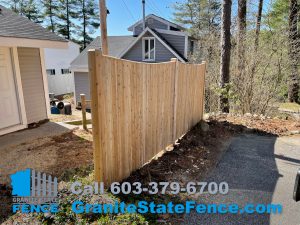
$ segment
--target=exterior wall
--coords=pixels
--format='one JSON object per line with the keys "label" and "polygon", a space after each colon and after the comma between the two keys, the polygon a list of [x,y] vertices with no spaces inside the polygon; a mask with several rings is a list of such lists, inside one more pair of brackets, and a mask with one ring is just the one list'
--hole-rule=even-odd
{"label": "exterior wall", "polygon": [[174,35],[170,34],[160,33],[161,36],[181,54],[184,55],[185,49],[185,36]]}
{"label": "exterior wall", "polygon": [[[162,44],[161,43],[159,40],[155,39],[155,62],[163,62],[170,61],[170,59],[176,57]],[[142,39],[141,39],[121,58],[133,61],[137,61],[142,62],[143,57],[142,52]],[[145,37],[150,36],[152,37],[152,35],[146,34]]]}
{"label": "exterior wall", "polygon": [[79,102],[80,102],[80,94],[85,94],[87,100],[90,100],[90,86],[89,77],[87,72],[74,72],[74,76],[75,90],[76,103]]}
{"label": "exterior wall", "polygon": [[[153,29],[162,29],[166,30],[168,29],[168,25],[157,20],[152,18],[147,18],[146,22],[146,26]],[[134,28],[133,34],[137,36],[141,33],[142,33],[143,29],[143,25],[142,23],[138,25]]]}
{"label": "exterior wall", "polygon": [[74,92],[74,73],[66,74],[62,74],[60,69],[69,69],[71,63],[80,53],[80,46],[72,42],[68,42],[68,49],[45,49],[45,63],[46,69],[55,69],[55,75],[47,75],[48,79],[49,92],[58,95]]}
{"label": "exterior wall", "polygon": [[22,86],[23,90],[24,99],[27,119],[28,124],[40,121],[41,120],[47,119],[47,110],[45,97],[44,84],[42,70],[40,55],[40,48],[18,48],[18,55]]}

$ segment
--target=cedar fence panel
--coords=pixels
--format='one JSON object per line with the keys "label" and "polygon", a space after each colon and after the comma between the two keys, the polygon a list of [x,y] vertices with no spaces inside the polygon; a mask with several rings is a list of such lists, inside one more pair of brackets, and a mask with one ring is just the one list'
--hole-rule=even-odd
{"label": "cedar fence panel", "polygon": [[96,181],[103,181],[107,184],[124,179],[133,171],[139,168],[167,146],[171,144],[201,120],[203,116],[205,68],[205,64],[183,64],[174,59],[170,62],[153,64],[128,61],[102,55],[100,50],[89,50],[89,68],[92,103],[91,104],[92,113],[95,177]]}

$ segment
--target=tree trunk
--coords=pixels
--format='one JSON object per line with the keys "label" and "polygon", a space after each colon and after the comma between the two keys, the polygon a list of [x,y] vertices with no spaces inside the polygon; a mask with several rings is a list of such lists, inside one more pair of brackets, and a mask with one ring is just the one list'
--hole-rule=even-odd
{"label": "tree trunk", "polygon": [[255,42],[254,45],[254,51],[257,52],[257,50],[259,43],[259,39],[261,24],[262,13],[263,5],[263,0],[259,0],[258,12],[257,16],[256,27]]}
{"label": "tree trunk", "polygon": [[290,66],[291,72],[290,70],[288,93],[288,100],[291,102],[299,102],[299,78],[297,65],[298,63],[298,54],[297,50],[298,32],[297,26],[298,14],[298,7],[297,0],[290,0],[289,24],[289,56]]}
{"label": "tree trunk", "polygon": [[221,55],[220,76],[220,87],[222,90],[222,92],[220,96],[220,107],[222,112],[224,112],[228,113],[229,111],[229,107],[228,90],[228,85],[230,81],[230,66],[231,44],[231,35],[230,31],[231,25],[231,12],[232,0],[223,0],[222,7],[222,12],[221,33]]}
{"label": "tree trunk", "polygon": [[238,0],[238,78],[239,76],[242,80],[244,75],[245,55],[245,49],[244,42],[246,30],[246,24],[247,4],[247,0]]}
{"label": "tree trunk", "polygon": [[256,57],[259,44],[259,40],[261,24],[262,13],[263,5],[263,0],[259,0],[258,13],[257,12],[256,27],[255,33],[254,48],[254,53],[253,55],[254,57],[250,72],[249,81],[249,88],[247,88],[247,92],[248,92],[245,97],[246,106],[249,107],[245,110],[251,113],[251,109],[250,108],[253,96],[253,86],[255,71],[257,65],[257,61],[255,57]]}
{"label": "tree trunk", "polygon": [[66,9],[67,23],[67,39],[70,40],[70,23],[69,8],[69,1],[67,0],[66,3]]}
{"label": "tree trunk", "polygon": [[53,19],[52,4],[52,0],[50,0],[49,3],[49,15],[50,13],[49,17],[50,16],[51,30],[54,34],[55,31]]}
{"label": "tree trunk", "polygon": [[86,48],[86,15],[85,4],[85,0],[83,0],[83,6],[82,4],[83,10],[82,10],[83,12],[83,47]]}

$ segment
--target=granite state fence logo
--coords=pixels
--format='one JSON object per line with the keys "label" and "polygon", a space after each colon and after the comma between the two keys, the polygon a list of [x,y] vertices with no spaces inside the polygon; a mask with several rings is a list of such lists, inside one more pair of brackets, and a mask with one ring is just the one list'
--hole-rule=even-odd
{"label": "granite state fence logo", "polygon": [[41,212],[57,212],[58,208],[58,185],[57,178],[50,175],[44,173],[38,172],[32,169],[28,169],[19,171],[14,174],[10,175],[11,181],[13,201],[13,212],[21,211],[22,213]]}

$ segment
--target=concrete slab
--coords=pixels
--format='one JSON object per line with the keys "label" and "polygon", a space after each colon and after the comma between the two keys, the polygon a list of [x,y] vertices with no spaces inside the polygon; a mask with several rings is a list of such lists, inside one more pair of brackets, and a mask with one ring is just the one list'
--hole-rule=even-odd
{"label": "concrete slab", "polygon": [[34,140],[38,138],[45,137],[49,137],[63,134],[70,131],[70,129],[63,126],[57,123],[52,122],[48,122],[44,124],[43,124],[38,127],[30,129],[27,129],[12,133],[4,135],[5,136],[0,136],[0,150],[8,147],[11,146],[17,145]]}

